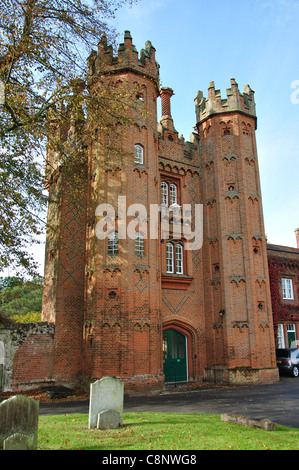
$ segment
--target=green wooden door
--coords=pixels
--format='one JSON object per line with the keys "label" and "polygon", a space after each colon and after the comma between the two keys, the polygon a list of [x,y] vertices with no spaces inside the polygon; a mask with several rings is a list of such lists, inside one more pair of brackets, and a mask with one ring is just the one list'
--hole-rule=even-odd
{"label": "green wooden door", "polygon": [[295,324],[287,324],[287,334],[288,338],[289,348],[297,347],[296,342],[296,335]]}
{"label": "green wooden door", "polygon": [[163,332],[163,360],[164,366],[165,382],[172,382],[187,381],[187,369],[186,346],[186,336],[176,330],[168,329]]}

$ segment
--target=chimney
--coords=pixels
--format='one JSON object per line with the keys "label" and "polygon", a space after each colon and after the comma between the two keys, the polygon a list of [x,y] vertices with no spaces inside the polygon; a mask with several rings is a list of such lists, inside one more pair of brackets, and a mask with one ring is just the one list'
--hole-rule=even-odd
{"label": "chimney", "polygon": [[294,230],[296,231],[295,232],[297,244],[297,248],[299,248],[299,228],[298,228]]}
{"label": "chimney", "polygon": [[162,124],[164,128],[168,129],[170,131],[175,131],[171,114],[171,97],[172,97],[174,93],[172,89],[166,87],[162,87],[160,91],[160,95],[162,103],[162,111],[161,124]]}

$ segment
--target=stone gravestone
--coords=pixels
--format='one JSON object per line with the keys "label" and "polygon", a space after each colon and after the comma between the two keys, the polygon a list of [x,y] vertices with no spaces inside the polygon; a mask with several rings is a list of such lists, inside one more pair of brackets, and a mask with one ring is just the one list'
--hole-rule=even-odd
{"label": "stone gravestone", "polygon": [[108,409],[99,413],[97,417],[97,428],[100,429],[115,429],[119,427],[120,425],[120,413],[112,409]]}
{"label": "stone gravestone", "polygon": [[22,395],[14,396],[0,403],[0,449],[9,450],[34,450],[37,446],[38,420],[39,414],[39,401]]}
{"label": "stone gravestone", "polygon": [[[115,378],[109,377],[105,377],[91,384],[90,389],[89,418],[89,429],[97,427],[106,429],[110,427],[115,428],[115,418],[117,412],[119,415],[119,422],[117,427],[122,426],[123,414],[124,388],[124,384]],[[107,422],[111,417],[111,427]],[[109,412],[110,413],[103,413],[98,420],[98,416],[103,412]]]}

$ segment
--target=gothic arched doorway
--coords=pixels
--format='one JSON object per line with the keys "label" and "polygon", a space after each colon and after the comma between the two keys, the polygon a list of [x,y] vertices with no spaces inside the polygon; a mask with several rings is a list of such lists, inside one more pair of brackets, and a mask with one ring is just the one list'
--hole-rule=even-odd
{"label": "gothic arched doorway", "polygon": [[187,381],[188,377],[187,370],[188,370],[187,357],[187,337],[179,331],[172,329],[168,329],[163,331],[163,369],[165,377],[165,382],[172,382]]}

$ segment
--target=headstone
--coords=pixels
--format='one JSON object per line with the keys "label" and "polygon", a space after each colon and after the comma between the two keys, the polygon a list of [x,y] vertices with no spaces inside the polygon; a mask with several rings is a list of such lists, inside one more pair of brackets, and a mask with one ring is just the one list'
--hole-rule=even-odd
{"label": "headstone", "polygon": [[124,388],[124,384],[117,379],[110,377],[104,377],[90,385],[90,391],[89,416],[89,429],[95,428],[97,425],[98,414],[104,411],[109,410],[113,410],[119,413],[119,425],[122,425],[123,415]]}
{"label": "headstone", "polygon": [[119,428],[120,424],[120,413],[114,410],[105,410],[98,414],[97,421],[97,429],[115,429]]}
{"label": "headstone", "polygon": [[39,414],[39,401],[22,395],[16,395],[0,403],[0,449],[13,447],[15,451],[20,445],[19,450],[24,450],[25,447],[28,450],[34,450],[37,446],[38,420]]}

